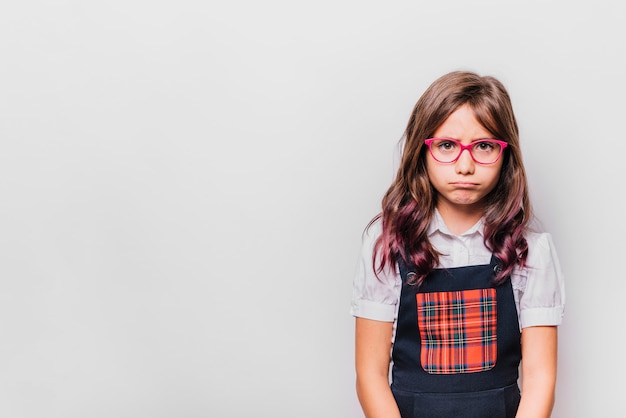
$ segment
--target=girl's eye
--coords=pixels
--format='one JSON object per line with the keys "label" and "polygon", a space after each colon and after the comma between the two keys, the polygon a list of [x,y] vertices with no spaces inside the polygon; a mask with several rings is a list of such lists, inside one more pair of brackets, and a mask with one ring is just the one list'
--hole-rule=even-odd
{"label": "girl's eye", "polygon": [[474,145],[474,149],[478,151],[487,152],[494,150],[494,146],[491,142],[487,141],[479,141]]}
{"label": "girl's eye", "polygon": [[454,150],[457,145],[457,144],[451,141],[442,141],[436,146],[439,148],[443,151],[447,151]]}

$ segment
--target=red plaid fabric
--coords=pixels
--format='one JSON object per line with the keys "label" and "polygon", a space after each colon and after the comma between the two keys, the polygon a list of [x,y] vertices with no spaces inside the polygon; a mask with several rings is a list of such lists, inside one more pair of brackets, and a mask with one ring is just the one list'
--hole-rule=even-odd
{"label": "red plaid fabric", "polygon": [[448,292],[416,293],[419,326],[422,344],[421,353],[421,362],[425,371],[432,374],[449,374],[478,372],[493,369],[497,355],[497,343],[496,339],[497,317],[496,289],[489,288]]}

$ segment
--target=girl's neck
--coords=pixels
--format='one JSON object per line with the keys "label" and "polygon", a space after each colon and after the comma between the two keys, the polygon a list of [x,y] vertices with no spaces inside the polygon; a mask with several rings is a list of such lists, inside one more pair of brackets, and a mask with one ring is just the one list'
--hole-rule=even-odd
{"label": "girl's neck", "polygon": [[484,213],[484,209],[482,206],[470,205],[465,206],[438,204],[437,208],[447,228],[456,235],[460,235],[462,234],[471,228],[480,220]]}

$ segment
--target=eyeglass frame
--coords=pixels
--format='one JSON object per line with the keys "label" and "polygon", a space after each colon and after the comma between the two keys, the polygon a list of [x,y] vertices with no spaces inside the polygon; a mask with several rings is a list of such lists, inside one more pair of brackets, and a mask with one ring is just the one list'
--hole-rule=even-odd
{"label": "eyeglass frame", "polygon": [[[453,164],[459,159],[463,151],[467,150],[470,156],[475,163],[482,165],[491,165],[496,163],[501,157],[508,145],[508,143],[499,139],[489,138],[482,138],[474,141],[468,145],[464,145],[457,139],[441,137],[429,138],[424,141],[433,159],[439,163],[444,164]],[[433,154],[431,146],[433,142],[438,140],[441,141],[449,141],[455,143],[461,148],[457,156],[454,160],[447,162],[443,162],[437,159]],[[497,143],[501,147],[499,155],[493,162],[485,163],[477,161],[474,157],[471,148],[481,142],[488,142]]]}

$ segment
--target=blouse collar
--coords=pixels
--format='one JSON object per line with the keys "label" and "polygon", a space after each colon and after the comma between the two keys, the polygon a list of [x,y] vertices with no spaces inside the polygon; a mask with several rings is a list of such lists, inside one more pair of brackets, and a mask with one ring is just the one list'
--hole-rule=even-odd
{"label": "blouse collar", "polygon": [[[439,212],[438,209],[435,209],[435,213],[432,221],[429,226],[428,232],[428,236],[431,236],[437,232],[439,232],[445,235],[454,236],[456,235],[449,230]],[[463,233],[458,236],[469,236],[477,233],[483,236],[483,232],[484,222],[483,218],[481,217],[476,224]]]}

